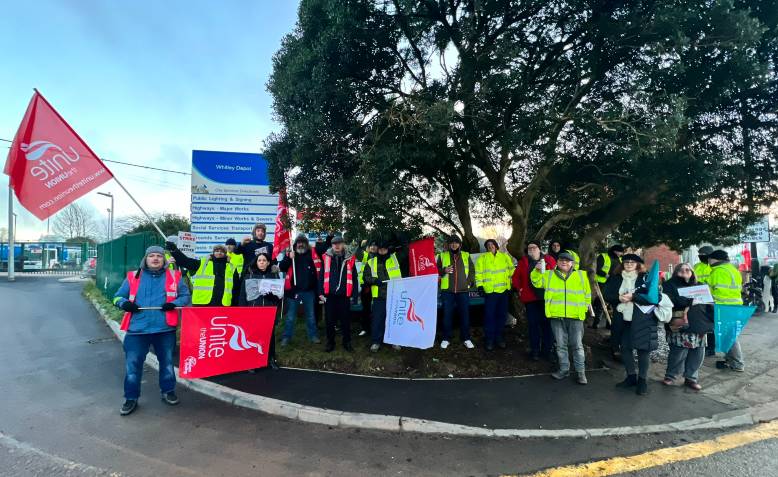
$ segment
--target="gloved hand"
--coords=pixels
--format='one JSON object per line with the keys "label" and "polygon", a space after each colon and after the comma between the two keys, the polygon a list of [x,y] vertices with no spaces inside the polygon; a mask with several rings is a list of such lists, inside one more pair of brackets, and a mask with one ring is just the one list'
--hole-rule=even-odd
{"label": "gloved hand", "polygon": [[271,272],[274,273],[279,273],[280,271],[279,265],[275,264],[271,266]]}
{"label": "gloved hand", "polygon": [[166,241],[165,244],[165,249],[172,252],[173,250],[174,252],[177,248],[176,244],[174,242]]}
{"label": "gloved hand", "polygon": [[140,311],[140,309],[137,304],[128,300],[124,302],[123,302],[121,306],[120,306],[124,311],[132,313],[136,313]]}
{"label": "gloved hand", "polygon": [[162,311],[168,311],[172,310],[176,308],[176,304],[172,302],[165,302],[161,307]]}

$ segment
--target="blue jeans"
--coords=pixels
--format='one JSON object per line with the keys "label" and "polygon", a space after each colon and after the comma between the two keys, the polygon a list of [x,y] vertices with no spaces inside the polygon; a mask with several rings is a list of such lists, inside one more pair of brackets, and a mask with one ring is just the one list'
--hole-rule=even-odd
{"label": "blue jeans", "polygon": [[386,298],[372,298],[371,339],[372,344],[381,344],[383,341],[385,331],[386,309]]}
{"label": "blue jeans", "polygon": [[549,320],[545,315],[545,305],[543,301],[535,301],[525,304],[528,322],[528,330],[531,352],[534,355],[546,354],[551,352],[553,344],[551,325]]}
{"label": "blue jeans", "polygon": [[503,333],[507,319],[508,291],[498,293],[486,293],[484,305],[484,330],[486,342],[490,344],[498,343],[503,341]]}
{"label": "blue jeans", "polygon": [[176,380],[173,367],[173,353],[176,342],[176,335],[174,331],[160,333],[144,334],[127,334],[124,339],[123,346],[125,353],[126,374],[124,381],[124,395],[125,399],[137,400],[139,398],[144,362],[151,346],[152,346],[159,362],[159,385],[161,393],[165,394],[175,390]]}
{"label": "blue jeans", "polygon": [[441,292],[444,313],[443,320],[443,340],[447,341],[451,341],[453,333],[453,316],[455,307],[458,308],[460,317],[460,339],[463,341],[470,340],[469,307],[469,293],[465,292],[456,293],[448,292]]}
{"label": "blue jeans", "polygon": [[314,309],[316,297],[314,291],[306,291],[302,292],[298,292],[292,297],[286,299],[287,313],[284,331],[282,338],[290,341],[294,334],[294,328],[296,317],[298,304],[302,303],[306,320],[308,338],[311,340],[317,338],[317,328],[315,318],[315,313]]}

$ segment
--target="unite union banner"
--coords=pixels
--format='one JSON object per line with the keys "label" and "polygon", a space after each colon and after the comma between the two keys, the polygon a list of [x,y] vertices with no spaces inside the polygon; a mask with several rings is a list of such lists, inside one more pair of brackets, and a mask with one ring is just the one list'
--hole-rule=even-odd
{"label": "unite union banner", "polygon": [[390,280],[387,284],[386,324],[385,328],[384,343],[423,349],[428,349],[434,345],[437,323],[437,302],[438,278],[437,274]]}
{"label": "unite union banner", "polygon": [[269,347],[276,311],[276,307],[187,307],[182,309],[179,374],[182,379],[194,379],[264,367],[268,365]]}
{"label": "unite union banner", "polygon": [[434,238],[426,238],[410,243],[409,248],[409,260],[410,276],[416,276],[433,274],[437,275],[438,271],[436,262]]}
{"label": "unite union banner", "polygon": [[13,141],[3,170],[9,177],[10,184],[20,204],[42,221],[46,219],[82,196],[111,179],[113,175],[100,159],[45,99],[36,89]]}

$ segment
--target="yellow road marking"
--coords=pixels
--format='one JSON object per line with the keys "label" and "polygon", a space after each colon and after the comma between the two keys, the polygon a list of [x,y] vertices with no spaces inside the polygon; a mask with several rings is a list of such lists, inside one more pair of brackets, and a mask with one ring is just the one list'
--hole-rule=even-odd
{"label": "yellow road marking", "polygon": [[710,440],[687,444],[682,446],[660,449],[628,457],[617,457],[585,464],[560,467],[545,470],[531,475],[530,477],[593,477],[608,476],[641,470],[654,467],[701,458],[756,442],[771,439],[778,438],[778,420],[759,425],[752,429],[724,435]]}

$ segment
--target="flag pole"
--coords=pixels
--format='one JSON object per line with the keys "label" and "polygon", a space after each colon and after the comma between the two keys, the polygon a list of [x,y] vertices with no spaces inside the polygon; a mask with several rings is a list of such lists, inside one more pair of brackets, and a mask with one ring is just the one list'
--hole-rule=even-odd
{"label": "flag pole", "polygon": [[8,272],[8,281],[10,282],[15,281],[15,255],[14,251],[15,246],[14,239],[15,229],[14,231],[13,208],[13,190],[11,186],[11,179],[9,175],[8,196],[8,232],[9,230],[8,239],[8,252],[7,254],[8,264],[7,268]]}
{"label": "flag pole", "polygon": [[167,237],[165,235],[154,221],[151,216],[147,213],[139,203],[125,187],[117,178],[114,174],[113,178],[116,182],[121,188],[130,198],[146,217],[164,240],[167,240]]}

